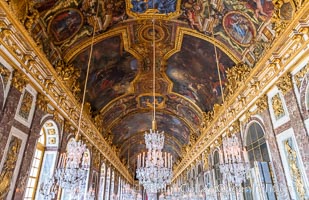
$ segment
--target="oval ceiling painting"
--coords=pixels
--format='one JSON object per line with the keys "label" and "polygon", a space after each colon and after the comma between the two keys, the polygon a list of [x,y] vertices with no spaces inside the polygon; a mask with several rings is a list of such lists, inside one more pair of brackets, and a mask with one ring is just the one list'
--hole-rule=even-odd
{"label": "oval ceiling painting", "polygon": [[51,20],[48,27],[48,31],[53,37],[55,41],[53,42],[57,43],[61,43],[70,38],[74,36],[80,29],[83,24],[83,17],[80,11],[79,10],[70,8],[71,9],[66,9],[61,11],[56,14],[55,15]]}
{"label": "oval ceiling painting", "polygon": [[229,36],[231,38],[238,44],[244,46],[249,46],[252,42],[256,34],[256,31],[254,25],[245,14],[235,11],[231,11],[224,16],[223,23],[224,28],[226,32]]}

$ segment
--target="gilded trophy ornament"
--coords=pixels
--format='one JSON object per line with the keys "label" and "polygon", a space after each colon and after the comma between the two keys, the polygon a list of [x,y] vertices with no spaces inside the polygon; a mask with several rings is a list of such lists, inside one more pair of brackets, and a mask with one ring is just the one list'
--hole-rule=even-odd
{"label": "gilded trophy ornament", "polygon": [[13,74],[12,83],[13,87],[14,87],[20,91],[21,92],[28,83],[29,82],[27,76],[23,73],[19,71],[14,71]]}
{"label": "gilded trophy ornament", "polygon": [[30,112],[30,111],[32,107],[32,103],[34,99],[34,97],[31,93],[26,90],[25,90],[21,104],[18,114],[26,120],[28,120],[28,119]]}
{"label": "gilded trophy ornament", "polygon": [[201,126],[203,130],[207,128],[211,123],[214,118],[214,111],[210,111],[206,112],[203,112],[203,121],[201,125]]}
{"label": "gilded trophy ornament", "polygon": [[11,139],[6,159],[4,163],[2,171],[0,175],[0,181],[1,179],[0,186],[0,199],[5,199],[6,195],[8,194],[11,183],[11,181],[16,164],[19,152],[21,145],[21,140],[13,136],[12,135],[12,139]]}
{"label": "gilded trophy ornament", "polygon": [[48,105],[49,101],[48,97],[47,97],[41,93],[38,93],[37,97],[36,104],[41,111],[42,109],[42,111],[47,113],[48,111]]}
{"label": "gilded trophy ornament", "polygon": [[225,90],[226,94],[226,98],[228,98],[232,96],[238,88],[242,86],[244,81],[245,81],[251,70],[251,68],[247,65],[243,63],[240,63],[235,66],[226,70],[226,72],[228,83]]}
{"label": "gilded trophy ornament", "polygon": [[273,109],[274,115],[276,119],[277,120],[284,116],[285,114],[285,113],[282,101],[280,97],[279,93],[275,95],[274,95],[271,100],[272,106]]}
{"label": "gilded trophy ornament", "polygon": [[68,64],[63,61],[64,60],[60,60],[56,63],[55,68],[56,72],[59,77],[60,77],[62,81],[70,90],[77,100],[79,100],[79,96],[78,96],[81,90],[80,87],[78,79],[80,76],[80,70],[76,68],[71,64]]}
{"label": "gilded trophy ornament", "polygon": [[277,84],[277,87],[281,90],[283,94],[286,94],[287,92],[292,90],[292,86],[293,86],[292,82],[291,75],[287,73],[278,80],[276,86]]}
{"label": "gilded trophy ornament", "polygon": [[260,113],[267,109],[268,105],[267,99],[267,95],[264,95],[258,99],[256,103],[257,107],[256,112],[259,113]]}
{"label": "gilded trophy ornament", "polygon": [[284,142],[285,149],[287,154],[287,158],[291,175],[292,176],[292,180],[296,188],[297,194],[300,198],[301,199],[305,199],[305,194],[306,192],[304,186],[302,177],[301,172],[298,165],[298,161],[297,154],[293,147],[292,146],[292,141],[293,140],[289,139]]}

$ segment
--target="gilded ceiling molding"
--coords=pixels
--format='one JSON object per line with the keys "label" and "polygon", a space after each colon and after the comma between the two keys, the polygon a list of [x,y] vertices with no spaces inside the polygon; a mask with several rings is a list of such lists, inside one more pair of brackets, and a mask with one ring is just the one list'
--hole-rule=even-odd
{"label": "gilded ceiling molding", "polygon": [[123,44],[125,50],[130,53],[136,58],[139,60],[143,60],[141,56],[138,52],[131,48],[131,39],[129,33],[128,27],[124,26],[120,26],[122,27],[115,28],[102,34],[98,35],[95,36],[93,41],[92,42],[92,38],[89,38],[89,39],[79,43],[78,46],[76,46],[68,51],[64,53],[64,60],[69,63],[74,57],[92,45],[92,43],[95,45],[97,43],[111,37],[116,36],[121,36],[121,37]]}
{"label": "gilded ceiling molding", "polygon": [[[274,7],[273,15],[272,18],[273,24],[273,28],[275,31],[277,36],[281,35],[282,33],[288,25],[290,20],[291,20],[296,16],[293,14],[298,11],[302,9],[306,5],[304,0],[284,0],[286,1],[278,0],[272,0]],[[287,8],[285,7],[289,6],[293,8],[293,11],[294,13],[286,13],[284,12],[289,12],[283,8]]]}
{"label": "gilded ceiling molding", "polygon": [[[80,106],[70,91],[69,91],[58,77],[53,67],[22,25],[13,15],[7,5],[4,1],[0,1],[0,26],[6,29],[1,29],[0,38],[0,43],[14,58],[19,64],[12,65],[12,67],[19,69],[30,79],[37,91],[46,94],[50,101],[49,103],[60,112],[63,117],[68,119],[77,128],[80,110]],[[81,123],[81,132],[102,154],[112,165],[116,166],[120,173],[131,183],[133,182],[133,178],[114,152],[106,142],[88,116],[84,114]],[[1,55],[8,60],[13,59],[7,57],[6,54],[1,51]]]}
{"label": "gilded ceiling molding", "polygon": [[213,44],[213,45],[217,47],[223,52],[227,55],[228,55],[231,60],[235,63],[238,63],[242,61],[235,55],[230,52],[232,51],[228,51],[229,48],[227,47],[221,42],[220,41],[208,36],[198,32],[198,31],[189,28],[181,27],[177,27],[176,33],[175,34],[176,36],[175,41],[175,45],[173,49],[165,54],[163,60],[166,60],[174,54],[181,50],[181,47],[184,34],[190,35],[195,37],[206,41]]}
{"label": "gilded ceiling molding", "polygon": [[8,0],[6,1],[10,9],[25,27],[28,31],[30,31],[32,27],[33,23],[37,21],[39,17],[39,13],[37,9],[35,9],[35,3],[34,1],[24,0]]}
{"label": "gilded ceiling molding", "polygon": [[[213,145],[218,138],[223,134],[230,125],[247,111],[268,89],[273,80],[277,80],[281,76],[285,74],[292,66],[286,67],[286,65],[293,61],[296,54],[298,59],[302,59],[309,54],[309,50],[307,47],[309,43],[309,37],[308,33],[302,35],[303,39],[301,41],[293,36],[303,27],[308,27],[309,23],[308,11],[309,9],[309,1],[305,1],[301,9],[296,13],[295,17],[282,33],[286,37],[283,37],[276,39],[268,51],[251,71],[247,78],[243,83],[243,89],[233,95],[227,103],[227,100],[214,117],[213,123],[205,129],[201,136],[196,143],[175,168],[173,182],[208,146]],[[235,115],[233,116],[227,114],[229,106],[235,110]]]}

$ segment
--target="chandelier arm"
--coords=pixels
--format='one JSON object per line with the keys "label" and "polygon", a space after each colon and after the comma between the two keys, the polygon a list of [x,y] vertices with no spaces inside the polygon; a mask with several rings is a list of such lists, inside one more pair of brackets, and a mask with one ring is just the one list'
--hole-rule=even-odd
{"label": "chandelier arm", "polygon": [[[218,57],[217,48],[214,42],[215,42],[214,30],[212,28],[211,35],[213,39],[213,44],[215,53],[216,65],[219,81],[221,93],[222,103],[224,104],[225,101],[223,91],[222,80],[220,72],[219,60]],[[211,11],[210,13],[210,9],[208,6],[208,12],[209,16],[208,16],[210,20],[211,15],[210,17],[210,15]]]}
{"label": "chandelier arm", "polygon": [[[76,135],[76,139],[78,139],[79,134],[80,130],[81,122],[83,111],[85,101],[86,91],[88,80],[89,75],[92,56],[93,52],[94,40],[96,29],[96,23],[94,23],[93,31],[91,40],[91,44],[90,48],[89,57],[87,65],[87,68],[85,80],[83,93],[82,98],[82,102],[80,112],[78,124],[78,130]],[[96,15],[96,19],[98,16],[99,6],[97,6]]]}
{"label": "chandelier arm", "polygon": [[155,77],[156,79],[155,74],[156,61],[155,54],[156,49],[155,44],[156,46],[155,39],[155,18],[153,18],[152,23],[152,27],[153,31],[152,36],[153,42],[152,47],[153,45],[153,120],[152,129],[155,130],[157,129],[156,124],[156,113],[155,96],[155,80],[156,82]]}

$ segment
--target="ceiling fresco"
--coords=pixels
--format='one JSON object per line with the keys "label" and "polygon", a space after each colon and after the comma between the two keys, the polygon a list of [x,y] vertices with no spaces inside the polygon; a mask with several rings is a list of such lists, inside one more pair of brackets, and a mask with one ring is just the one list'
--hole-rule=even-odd
{"label": "ceiling fresco", "polygon": [[[137,61],[132,55],[125,51],[124,51],[121,38],[119,36],[115,36],[104,40],[94,45],[90,67],[89,78],[87,85],[87,101],[91,104],[94,111],[98,111],[112,100],[128,92],[130,86],[130,82],[135,78],[137,71]],[[81,74],[80,79],[81,84],[84,85],[89,57],[89,53],[90,49],[88,48],[75,57],[72,63],[77,67],[81,69]]]}
{"label": "ceiling fresco", "polygon": [[[110,144],[116,146],[119,151],[120,158],[126,162],[129,154],[131,170],[134,166],[134,156],[145,149],[142,133],[151,127],[151,113],[153,109],[152,90],[152,64],[155,60],[156,84],[156,95],[155,103],[158,110],[157,120],[159,130],[164,130],[166,134],[166,150],[172,153],[175,157],[175,162],[182,157],[182,149],[190,144],[191,138],[198,138],[205,114],[213,111],[216,104],[222,103],[220,81],[224,89],[228,85],[226,70],[230,69],[237,64],[242,62],[251,67],[255,65],[271,44],[274,37],[274,33],[270,19],[274,8],[271,1],[249,0],[152,0],[148,1],[126,0],[31,0],[22,2],[28,6],[13,10],[52,65],[56,66],[59,60],[72,65],[81,72],[77,82],[83,92],[90,51],[92,36],[95,42],[91,57],[89,79],[87,85],[86,101],[90,103],[91,117],[106,139],[111,138]],[[152,37],[154,32],[156,37],[156,58],[153,60]],[[279,15],[284,17],[286,13],[291,13],[291,7],[283,7],[287,9]],[[217,50],[218,66],[216,60],[214,44]],[[152,19],[155,19],[155,31],[152,27]],[[80,92],[76,98],[83,96]]]}
{"label": "ceiling fresco", "polygon": [[[226,81],[226,77],[225,70],[235,65],[235,64],[226,54],[219,50],[217,50],[218,60],[218,66],[216,63],[216,57],[214,51],[214,45],[201,39],[186,35],[185,34],[180,52],[174,54],[167,62],[167,70],[166,72],[168,76],[173,82],[173,91],[182,95],[188,98],[200,107],[204,111],[211,111],[214,103],[221,104],[221,97],[220,76],[221,78],[221,83],[223,86]],[[219,76],[217,68],[219,67],[220,74]]]}
{"label": "ceiling fresco", "polygon": [[189,23],[190,27],[206,35],[212,35],[229,47],[235,53],[239,56],[244,52],[246,48],[256,42],[256,38],[259,34],[256,30],[262,30],[263,28],[271,18],[273,10],[273,5],[271,1],[249,0],[241,0],[237,1],[233,0],[228,0],[202,1],[184,0],[181,4],[182,13],[178,19]]}
{"label": "ceiling fresco", "polygon": [[[111,131],[114,135],[113,144],[120,144],[129,139],[133,135],[137,133],[148,131],[151,127],[153,115],[149,111],[145,113],[137,113],[130,115],[125,118],[120,120],[114,127],[112,127]],[[183,121],[174,116],[159,112],[156,113],[156,118],[158,129],[165,132],[165,134],[173,136],[176,139],[183,145],[187,144],[189,142],[189,138],[191,130]]]}

